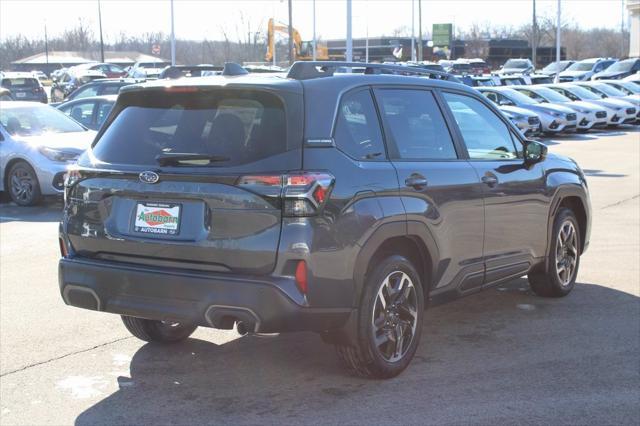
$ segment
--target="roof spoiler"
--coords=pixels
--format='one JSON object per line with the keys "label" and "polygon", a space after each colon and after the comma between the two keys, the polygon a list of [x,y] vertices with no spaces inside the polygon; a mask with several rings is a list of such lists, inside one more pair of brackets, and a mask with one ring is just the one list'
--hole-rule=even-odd
{"label": "roof spoiler", "polygon": [[388,74],[418,76],[429,76],[427,77],[456,82],[460,82],[459,79],[450,73],[422,68],[414,66],[407,66],[391,64],[386,64],[355,62],[321,61],[297,61],[290,68],[286,77],[297,80],[306,80],[333,76],[341,68],[351,68],[364,69],[364,74]]}
{"label": "roof spoiler", "polygon": [[221,74],[223,76],[236,76],[249,74],[249,72],[240,65],[236,63],[232,62],[225,62],[223,70]]}

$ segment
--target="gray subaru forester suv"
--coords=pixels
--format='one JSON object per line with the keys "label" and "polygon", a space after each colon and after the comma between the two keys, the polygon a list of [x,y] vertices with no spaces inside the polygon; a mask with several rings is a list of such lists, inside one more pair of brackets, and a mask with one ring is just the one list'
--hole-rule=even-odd
{"label": "gray subaru forester suv", "polygon": [[405,369],[417,351],[426,305],[474,293],[527,274],[533,291],[543,297],[565,296],[574,288],[581,255],[587,247],[590,233],[590,205],[585,175],[573,160],[547,153],[545,145],[527,140],[485,97],[444,73],[392,65],[307,62],[294,64],[286,76],[243,75],[239,67],[229,66],[221,76],[152,82],[123,88],[115,106],[91,146],[67,177],[64,213],[60,228],[59,285],[67,305],[119,314],[132,334],[146,341],[174,342],[186,339],[199,326],[255,333],[314,331],[336,346],[338,355],[356,375],[389,379]]}

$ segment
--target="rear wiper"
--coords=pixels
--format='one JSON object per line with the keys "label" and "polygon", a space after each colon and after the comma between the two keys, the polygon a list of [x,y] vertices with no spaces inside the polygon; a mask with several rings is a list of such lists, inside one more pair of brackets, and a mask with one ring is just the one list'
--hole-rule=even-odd
{"label": "rear wiper", "polygon": [[176,166],[180,165],[205,166],[217,162],[225,162],[231,159],[228,157],[206,154],[190,153],[162,153],[155,157],[156,162],[161,166],[172,165]]}

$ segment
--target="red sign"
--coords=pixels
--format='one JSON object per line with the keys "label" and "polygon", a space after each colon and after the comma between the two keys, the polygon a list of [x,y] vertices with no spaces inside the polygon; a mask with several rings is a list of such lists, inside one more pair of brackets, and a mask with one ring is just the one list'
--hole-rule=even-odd
{"label": "red sign", "polygon": [[156,55],[160,54],[161,49],[159,44],[153,44],[151,49],[152,53]]}

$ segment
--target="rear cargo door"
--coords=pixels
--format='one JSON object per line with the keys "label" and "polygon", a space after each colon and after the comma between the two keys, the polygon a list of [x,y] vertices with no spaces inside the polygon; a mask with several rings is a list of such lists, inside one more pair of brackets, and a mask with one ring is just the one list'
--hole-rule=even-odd
{"label": "rear cargo door", "polygon": [[78,255],[120,262],[161,265],[190,269],[261,274],[270,272],[275,265],[281,226],[281,189],[277,181],[279,175],[301,167],[301,121],[296,115],[300,110],[301,96],[295,93],[276,94],[272,92],[243,89],[185,89],[180,91],[149,90],[122,95],[97,142],[80,160],[81,170],[79,180],[69,191],[66,227],[72,246]]}

